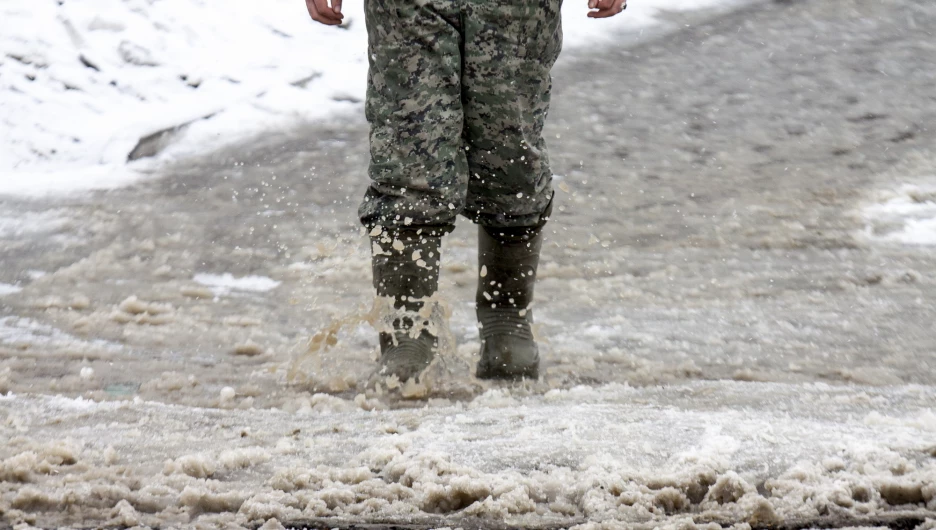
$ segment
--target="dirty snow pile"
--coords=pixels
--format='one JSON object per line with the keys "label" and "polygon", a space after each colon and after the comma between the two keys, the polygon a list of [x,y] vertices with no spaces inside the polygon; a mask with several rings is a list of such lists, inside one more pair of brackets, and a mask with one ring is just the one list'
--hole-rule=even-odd
{"label": "dirty snow pile", "polygon": [[936,507],[935,390],[915,385],[879,389],[755,383],[700,382],[673,387],[637,388],[620,385],[554,390],[539,396],[513,395],[511,389],[493,389],[468,402],[439,401],[429,408],[387,410],[381,401],[361,394],[351,401],[323,394],[299,396],[279,409],[255,410],[198,409],[143,401],[106,402],[33,395],[0,397],[0,435],[9,442],[0,447],[0,511],[11,524],[136,526],[166,527],[192,524],[205,528],[253,528],[328,518],[332,527],[346,521],[483,527],[489,525],[601,528],[708,528],[820,524],[866,523],[900,517],[917,522],[907,528],[931,529]]}
{"label": "dirty snow pile", "polygon": [[[134,158],[150,155],[171,144],[163,156],[170,158],[193,154],[263,131],[286,127],[300,120],[319,119],[345,109],[357,109],[364,96],[366,75],[366,35],[361,1],[345,2],[346,28],[323,27],[310,21],[302,0],[230,1],[180,0],[85,0],[0,2],[0,194],[38,195],[117,186],[131,181],[152,168],[145,164],[126,165],[132,152]],[[638,29],[657,22],[662,9],[685,10],[733,2],[737,0],[643,0],[624,16],[604,22],[585,18],[585,0],[565,2],[566,45],[588,44],[622,29]],[[135,151],[140,140],[170,130],[143,150]]]}

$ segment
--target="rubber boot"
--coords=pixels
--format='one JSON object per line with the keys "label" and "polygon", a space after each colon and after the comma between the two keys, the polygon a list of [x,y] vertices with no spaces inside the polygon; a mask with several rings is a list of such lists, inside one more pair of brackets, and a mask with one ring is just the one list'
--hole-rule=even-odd
{"label": "rubber boot", "polygon": [[542,242],[542,227],[500,228],[479,227],[479,280],[476,298],[476,311],[480,329],[481,347],[481,358],[477,368],[477,377],[481,379],[538,379],[539,353],[532,332],[533,317],[531,307],[533,301],[534,285]]}
{"label": "rubber boot", "polygon": [[372,238],[372,256],[373,280],[378,296],[392,297],[395,309],[405,309],[408,314],[393,321],[394,333],[380,332],[381,366],[377,373],[383,377],[396,375],[402,383],[412,378],[416,379],[430,363],[437,347],[437,338],[423,328],[415,338],[410,334],[413,326],[426,324],[417,313],[423,308],[424,299],[434,294],[438,288],[441,235],[429,230],[407,230],[387,230]]}

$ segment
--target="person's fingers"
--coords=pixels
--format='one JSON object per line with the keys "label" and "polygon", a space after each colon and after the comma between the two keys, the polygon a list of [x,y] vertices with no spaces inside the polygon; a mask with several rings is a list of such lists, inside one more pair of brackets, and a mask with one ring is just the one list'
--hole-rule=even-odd
{"label": "person's fingers", "polygon": [[[307,7],[311,17],[316,21],[328,25],[337,25],[341,23],[340,15],[335,16],[327,5],[327,0],[306,0]],[[326,3],[326,11],[321,10],[322,3]]]}
{"label": "person's fingers", "polygon": [[332,8],[337,14],[341,15],[342,0],[332,0]]}
{"label": "person's fingers", "polygon": [[340,21],[344,16],[338,12],[334,11],[334,9],[328,5],[328,0],[315,0],[316,8],[320,14],[327,18],[334,20]]}
{"label": "person's fingers", "polygon": [[613,6],[614,0],[597,0],[595,7],[601,11],[609,9]]}
{"label": "person's fingers", "polygon": [[609,8],[597,11],[589,12],[587,16],[591,18],[606,18],[611,17],[621,12],[626,6],[626,0],[614,0],[612,4]]}
{"label": "person's fingers", "polygon": [[318,11],[315,5],[314,0],[306,0],[307,9],[310,15],[313,20],[322,23],[331,25],[332,21],[324,18]]}

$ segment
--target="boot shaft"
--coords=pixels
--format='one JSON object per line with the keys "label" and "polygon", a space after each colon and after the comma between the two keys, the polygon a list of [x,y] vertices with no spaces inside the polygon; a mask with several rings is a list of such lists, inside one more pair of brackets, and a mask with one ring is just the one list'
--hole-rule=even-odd
{"label": "boot shaft", "polygon": [[509,228],[508,229],[479,227],[479,279],[476,301],[479,310],[526,310],[532,304],[536,277],[542,243],[542,227]]}
{"label": "boot shaft", "polygon": [[380,332],[381,367],[377,375],[398,377],[401,382],[418,377],[431,361],[438,346],[438,339],[427,330],[428,323],[419,313],[423,308],[426,299],[436,293],[438,285],[442,233],[425,229],[413,230],[397,230],[375,229],[371,232],[373,283],[378,296],[392,298],[395,310],[405,310],[400,314],[390,316],[392,328]]}
{"label": "boot shaft", "polygon": [[421,300],[433,295],[438,289],[438,284],[440,265],[441,235],[428,230],[383,230],[371,236],[372,252],[373,284],[379,296],[393,297],[395,308],[405,307],[409,311],[418,311],[422,306]]}
{"label": "boot shaft", "polygon": [[542,227],[502,229],[483,228],[479,229],[479,282],[476,297],[481,343],[481,355],[476,374],[480,379],[537,379],[539,371],[539,352],[532,333],[532,313],[531,308],[542,240]]}

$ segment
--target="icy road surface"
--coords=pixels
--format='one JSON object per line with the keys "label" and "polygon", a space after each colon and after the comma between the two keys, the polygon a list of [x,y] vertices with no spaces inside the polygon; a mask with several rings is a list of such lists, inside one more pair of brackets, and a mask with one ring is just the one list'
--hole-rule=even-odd
{"label": "icy road surface", "polygon": [[900,523],[930,529],[936,516],[936,306],[936,221],[936,76],[936,4],[920,0],[824,0],[820,2],[767,2],[719,16],[673,15],[668,32],[621,36],[621,46],[570,52],[555,72],[556,95],[548,130],[559,193],[537,289],[536,319],[545,357],[544,376],[539,382],[505,386],[472,378],[478,344],[470,303],[476,279],[473,229],[465,223],[445,243],[442,291],[455,344],[430,370],[428,386],[381,392],[365,388],[376,350],[370,319],[369,259],[353,214],[366,183],[366,126],[360,117],[284,131],[193,159],[132,188],[57,199],[0,199],[0,390],[0,497],[0,524],[255,527],[330,519],[327,524],[399,522],[433,526],[659,526],[684,529],[711,523],[791,526]]}

